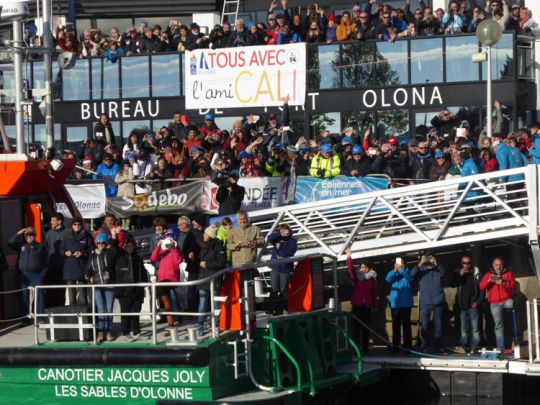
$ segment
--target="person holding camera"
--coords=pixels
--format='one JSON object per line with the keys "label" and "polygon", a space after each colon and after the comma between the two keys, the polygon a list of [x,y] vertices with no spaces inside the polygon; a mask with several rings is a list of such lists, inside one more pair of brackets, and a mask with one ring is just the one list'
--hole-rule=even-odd
{"label": "person holding camera", "polygon": [[434,325],[435,351],[442,354],[442,314],[445,302],[445,295],[443,285],[445,270],[443,266],[439,264],[436,257],[431,254],[426,254],[421,256],[417,266],[411,270],[411,277],[412,281],[418,274],[419,279],[420,309],[421,337],[421,349],[425,351],[428,347],[428,341],[430,333],[430,317],[433,312]]}
{"label": "person holding camera", "polygon": [[216,200],[219,204],[219,216],[235,214],[239,211],[245,194],[245,187],[238,185],[238,180],[240,176],[238,170],[232,170],[229,175],[229,178],[220,185],[216,193]]}
{"label": "person holding camera", "polygon": [[[271,284],[272,292],[270,297],[273,315],[281,315],[287,306],[288,294],[288,287],[289,281],[294,270],[294,263],[289,263],[272,266],[271,277]],[[291,227],[285,223],[279,225],[278,230],[268,235],[267,240],[273,247],[271,256],[271,260],[293,257],[297,250],[297,240],[293,237],[293,233]]]}
{"label": "person holding camera", "polygon": [[403,258],[399,257],[395,259],[394,268],[386,275],[386,280],[391,286],[389,297],[389,302],[391,310],[392,322],[392,343],[388,349],[393,353],[398,353],[401,340],[401,330],[403,329],[403,347],[406,352],[412,347],[412,342],[411,323],[410,319],[413,302],[411,283],[412,279],[410,271],[406,266]]}
{"label": "person holding camera", "polygon": [[341,171],[341,164],[340,159],[338,155],[333,153],[333,150],[329,143],[324,143],[320,148],[319,152],[313,157],[311,164],[310,171],[310,175],[314,177],[323,178],[330,178],[339,175]]}
{"label": "person holding camera", "polygon": [[514,306],[512,295],[516,285],[514,275],[505,265],[504,260],[500,257],[495,257],[492,262],[492,266],[488,272],[484,275],[480,283],[480,289],[486,292],[487,299],[489,303],[494,322],[494,332],[496,340],[497,349],[504,354],[512,354],[512,349],[505,349],[504,328],[504,319],[503,314],[504,310],[512,310]]}

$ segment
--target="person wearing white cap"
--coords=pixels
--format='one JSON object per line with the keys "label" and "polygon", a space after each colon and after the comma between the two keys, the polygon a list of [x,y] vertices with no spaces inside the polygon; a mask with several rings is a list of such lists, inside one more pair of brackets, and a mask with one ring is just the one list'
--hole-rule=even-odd
{"label": "person wearing white cap", "polygon": [[[199,278],[201,279],[209,277],[218,271],[226,267],[227,263],[227,255],[224,247],[220,241],[216,238],[218,229],[216,226],[211,226],[205,229],[203,236],[202,248],[200,255],[200,267]],[[199,314],[208,311],[210,294],[210,282],[198,285],[199,291],[199,305],[198,310]],[[199,315],[198,322],[198,336],[204,336],[204,327],[205,315]]]}

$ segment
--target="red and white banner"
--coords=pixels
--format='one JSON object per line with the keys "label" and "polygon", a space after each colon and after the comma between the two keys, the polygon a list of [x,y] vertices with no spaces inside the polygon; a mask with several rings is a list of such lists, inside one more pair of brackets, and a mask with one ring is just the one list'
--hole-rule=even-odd
{"label": "red and white banner", "polygon": [[186,52],[184,65],[185,79],[185,89],[186,109],[192,109],[260,107],[282,106],[284,97],[289,96],[289,105],[298,106],[304,106],[306,87],[306,47],[304,43],[272,46],[254,46],[219,49],[198,49],[191,52]]}

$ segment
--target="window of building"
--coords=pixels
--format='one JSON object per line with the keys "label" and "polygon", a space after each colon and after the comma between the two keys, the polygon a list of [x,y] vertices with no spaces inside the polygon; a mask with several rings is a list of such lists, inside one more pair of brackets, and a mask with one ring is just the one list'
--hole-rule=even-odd
{"label": "window of building", "polygon": [[136,98],[149,97],[149,60],[148,56],[132,56],[132,57],[121,58],[122,80],[122,98]]}
{"label": "window of building", "polygon": [[180,96],[180,60],[178,54],[166,54],[162,55],[153,55],[151,59],[152,63],[152,96],[154,97],[163,96],[165,97]]}
{"label": "window of building", "polygon": [[411,84],[435,83],[439,83],[443,82],[443,63],[442,38],[429,38],[425,39],[416,39],[410,41],[411,67]]}

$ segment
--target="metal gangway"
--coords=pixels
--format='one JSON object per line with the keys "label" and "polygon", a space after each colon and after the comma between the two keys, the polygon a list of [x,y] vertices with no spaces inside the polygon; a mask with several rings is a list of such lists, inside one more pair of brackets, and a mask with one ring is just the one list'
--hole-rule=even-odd
{"label": "metal gangway", "polygon": [[[250,213],[251,222],[261,228],[265,236],[275,230],[280,223],[286,222],[290,225],[299,241],[297,249],[305,254],[327,253],[343,261],[345,248],[351,246],[354,258],[363,258],[432,249],[493,239],[527,237],[532,250],[538,277],[540,266],[540,252],[538,248],[538,185],[539,169],[535,164],[526,167],[373,192],[352,196],[297,205],[287,206]],[[327,179],[328,185],[330,188],[332,179]],[[260,252],[261,258],[266,252]]]}

